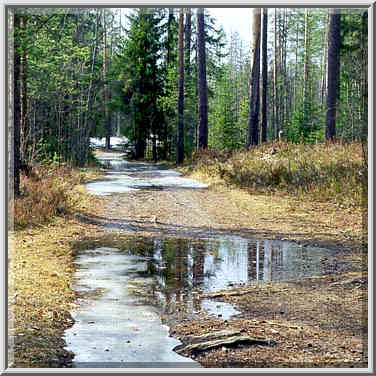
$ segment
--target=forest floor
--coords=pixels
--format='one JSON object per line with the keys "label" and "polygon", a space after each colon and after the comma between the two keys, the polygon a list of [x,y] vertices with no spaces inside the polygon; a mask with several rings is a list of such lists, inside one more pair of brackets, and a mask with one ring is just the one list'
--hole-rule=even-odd
{"label": "forest floor", "polygon": [[[172,315],[164,317],[170,328],[170,334],[186,344],[193,343],[195,336],[224,329],[239,329],[245,335],[268,338],[274,342],[274,346],[254,345],[222,346],[211,350],[187,354],[206,367],[230,368],[285,367],[368,367],[368,329],[367,316],[368,279],[367,251],[363,248],[364,213],[359,209],[297,200],[287,195],[251,195],[239,189],[221,186],[211,186],[206,189],[150,190],[116,195],[116,201],[110,196],[90,196],[82,192],[86,199],[81,201],[78,215],[60,219],[45,228],[18,232],[16,236],[15,273],[27,273],[16,285],[17,292],[10,295],[21,309],[16,311],[23,319],[15,317],[16,325],[14,330],[15,354],[19,357],[16,367],[56,366],[63,367],[69,364],[70,355],[64,350],[61,338],[64,328],[70,326],[69,311],[74,303],[74,297],[68,287],[72,280],[73,243],[82,238],[97,240],[109,233],[117,233],[144,236],[164,235],[174,237],[193,238],[210,234],[240,235],[249,238],[283,239],[337,250],[343,259],[351,262],[352,268],[350,272],[284,283],[270,283],[254,287],[244,286],[229,290],[215,299],[232,303],[242,314],[232,319],[222,320],[202,314],[194,317]],[[55,284],[62,301],[50,312],[44,306],[49,306],[43,291],[47,291]],[[23,288],[20,283],[34,274],[40,279],[41,272],[45,277],[38,281],[38,293],[33,283]],[[32,345],[36,352],[32,357],[21,355]],[[39,249],[29,266],[30,247]],[[56,246],[59,252],[51,252]],[[46,231],[51,235],[46,240]],[[49,323],[54,318],[54,327]]]}

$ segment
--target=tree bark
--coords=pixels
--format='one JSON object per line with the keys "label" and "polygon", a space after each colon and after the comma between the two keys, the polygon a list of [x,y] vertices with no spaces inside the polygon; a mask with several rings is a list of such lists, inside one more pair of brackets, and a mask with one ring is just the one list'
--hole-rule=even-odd
{"label": "tree bark", "polygon": [[267,72],[267,37],[268,15],[268,9],[263,7],[263,12],[262,35],[262,110],[261,112],[262,116],[261,131],[262,129],[261,136],[261,141],[266,143],[267,137]]}
{"label": "tree bark", "polygon": [[328,86],[327,103],[326,126],[326,140],[335,140],[336,134],[336,108],[338,95],[339,85],[340,61],[340,28],[341,20],[340,9],[332,9],[330,15],[328,39]]}
{"label": "tree bark", "polygon": [[183,162],[184,158],[184,13],[184,9],[180,7],[179,14],[178,42],[178,123],[177,146],[176,163],[179,164]]}
{"label": "tree bark", "polygon": [[278,130],[279,121],[278,106],[278,39],[277,41],[278,36],[277,29],[278,13],[277,8],[275,8],[274,19],[274,58],[273,81],[273,101],[274,125],[273,129],[274,133],[274,138],[276,138]]}
{"label": "tree bark", "polygon": [[250,109],[248,127],[248,140],[247,145],[248,149],[251,145],[258,145],[258,132],[259,110],[260,94],[259,90],[260,72],[260,39],[261,17],[261,8],[253,8],[253,25],[252,52],[251,75]]}
{"label": "tree bark", "polygon": [[309,75],[310,55],[310,45],[309,40],[310,42],[309,31],[309,13],[308,8],[306,8],[305,13],[305,48],[304,69],[304,101],[305,105],[306,105],[310,95],[310,79]]}
{"label": "tree bark", "polygon": [[328,43],[328,37],[329,17],[329,11],[327,21],[325,27],[324,51],[322,65],[321,89],[321,103],[324,104],[325,96],[326,96],[327,80],[327,63]]}
{"label": "tree bark", "polygon": [[199,98],[198,115],[198,149],[206,149],[208,146],[208,100],[207,91],[206,68],[205,34],[204,27],[204,8],[197,8],[197,23],[198,41],[197,39],[198,48],[197,46],[198,53],[197,57],[198,61],[198,94]]}
{"label": "tree bark", "polygon": [[[28,111],[27,88],[27,55],[25,43],[22,47],[22,62],[21,67],[22,89],[21,116],[21,127],[20,134],[21,132],[20,143],[20,161],[25,161],[27,147],[28,141],[27,116]],[[21,17],[21,25],[22,31],[25,36],[28,21],[28,17],[26,13]],[[23,11],[26,12],[26,9]]]}
{"label": "tree bark", "polygon": [[[185,71],[185,85],[188,90],[187,90],[185,94],[187,98],[191,94],[192,83],[191,66],[190,58],[191,56],[191,37],[192,27],[191,25],[192,13],[190,8],[186,8],[185,36],[185,67],[184,65]],[[189,156],[193,152],[194,136],[194,126],[193,117],[189,108],[188,117],[185,118],[187,128],[187,132],[188,150]]]}
{"label": "tree bark", "polygon": [[13,182],[14,196],[16,197],[20,196],[20,140],[21,118],[21,106],[20,83],[20,74],[21,56],[20,51],[21,47],[20,28],[21,24],[17,8],[14,13],[14,62],[13,85],[13,96],[14,100],[13,117],[14,124],[13,135]]}
{"label": "tree bark", "polygon": [[109,95],[107,81],[107,38],[106,11],[107,10],[103,9],[103,26],[104,30],[103,39],[104,44],[103,63],[103,68],[104,90],[104,103],[105,117],[105,121],[106,141],[105,146],[108,151],[111,147],[110,143],[111,129],[111,124],[108,105],[109,105]]}

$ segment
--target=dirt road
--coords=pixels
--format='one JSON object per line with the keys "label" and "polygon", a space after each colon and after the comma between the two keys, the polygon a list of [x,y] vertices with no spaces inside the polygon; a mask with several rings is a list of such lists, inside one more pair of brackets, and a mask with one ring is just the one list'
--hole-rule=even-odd
{"label": "dirt road", "polygon": [[[206,367],[367,367],[367,272],[366,255],[362,246],[362,212],[315,203],[303,203],[283,196],[251,196],[247,193],[224,187],[192,188],[162,187],[152,184],[147,187],[143,186],[137,190],[103,197],[104,211],[86,219],[100,226],[110,233],[134,234],[147,236],[160,235],[195,238],[216,234],[240,235],[249,238],[289,239],[304,245],[317,245],[339,251],[338,257],[351,263],[351,271],[298,281],[279,283],[270,283],[249,287],[237,287],[232,294],[224,293],[219,299],[233,304],[242,314],[230,320],[223,320],[202,315],[195,318],[173,314],[164,318],[170,327],[170,335],[178,338],[185,344],[190,344],[196,340],[191,336],[207,334],[218,330],[240,328],[246,335],[267,337],[275,342],[276,346],[248,345],[224,346],[201,352],[186,353]],[[131,178],[144,180],[156,178],[156,172],[145,164],[143,169],[131,169],[127,171]]]}

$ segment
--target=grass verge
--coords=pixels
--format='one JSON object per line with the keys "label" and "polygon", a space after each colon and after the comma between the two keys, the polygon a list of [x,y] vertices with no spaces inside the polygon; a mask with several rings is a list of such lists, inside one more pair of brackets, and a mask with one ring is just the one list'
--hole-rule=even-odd
{"label": "grass verge", "polygon": [[364,159],[364,151],[360,143],[353,143],[347,144],[341,143],[319,144],[313,145],[280,142],[276,143],[267,143],[253,148],[249,151],[240,151],[229,153],[208,150],[197,153],[184,169],[193,176],[202,179],[211,184],[231,186],[243,189],[250,193],[263,194],[286,194],[304,200],[333,203],[354,207],[367,207],[367,165]]}
{"label": "grass verge", "polygon": [[10,367],[24,368],[47,367],[65,367],[73,356],[64,349],[65,343],[62,337],[65,329],[73,324],[70,315],[75,297],[70,287],[72,282],[74,269],[73,262],[74,252],[71,245],[75,240],[99,231],[96,226],[76,221],[74,214],[81,211],[100,213],[102,202],[100,198],[92,200],[81,183],[97,176],[99,171],[69,169],[65,167],[53,169],[49,169],[45,166],[34,171],[34,176],[30,178],[23,177],[22,186],[23,195],[15,201],[15,231],[9,233],[8,262],[9,363]]}

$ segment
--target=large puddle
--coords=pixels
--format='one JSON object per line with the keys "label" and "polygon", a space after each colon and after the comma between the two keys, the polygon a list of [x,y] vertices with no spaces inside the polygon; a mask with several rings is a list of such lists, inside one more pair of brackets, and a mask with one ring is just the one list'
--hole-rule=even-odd
{"label": "large puddle", "polygon": [[184,178],[181,173],[153,165],[127,161],[118,156],[109,154],[97,157],[102,165],[108,170],[105,181],[98,181],[90,183],[86,185],[89,193],[99,195],[110,195],[116,193],[121,193],[134,192],[147,189],[182,189],[207,188],[207,185],[192,179]]}
{"label": "large puddle", "polygon": [[76,324],[65,333],[68,349],[76,354],[74,367],[159,367],[182,367],[197,366],[198,364],[173,352],[173,348],[181,342],[168,336],[168,327],[161,322],[161,315],[192,317],[199,313],[220,319],[229,320],[238,313],[230,304],[202,298],[201,294],[234,287],[238,285],[299,279],[344,271],[348,265],[337,260],[335,253],[324,249],[303,247],[291,242],[261,239],[248,239],[231,236],[221,236],[207,239],[145,238],[125,238],[113,244],[113,248],[105,246],[80,251],[76,259],[77,269],[75,290],[82,294],[82,302],[72,314]]}

